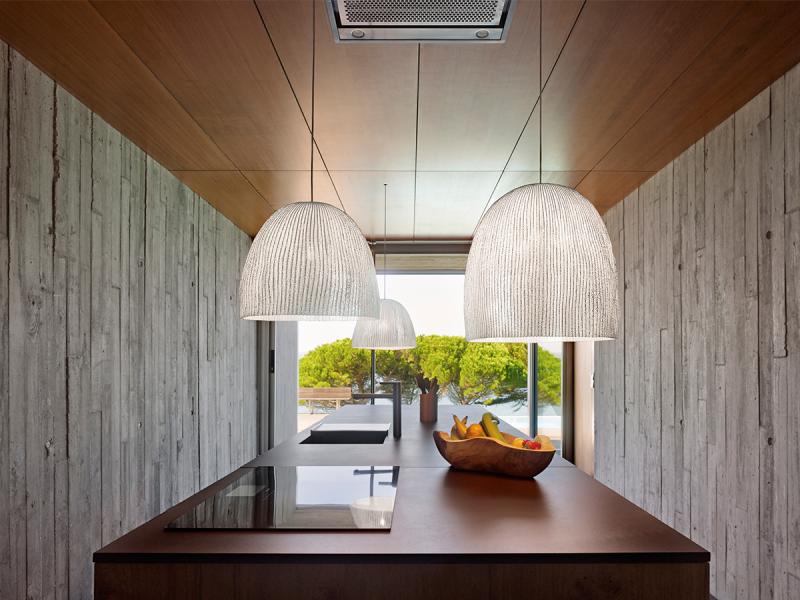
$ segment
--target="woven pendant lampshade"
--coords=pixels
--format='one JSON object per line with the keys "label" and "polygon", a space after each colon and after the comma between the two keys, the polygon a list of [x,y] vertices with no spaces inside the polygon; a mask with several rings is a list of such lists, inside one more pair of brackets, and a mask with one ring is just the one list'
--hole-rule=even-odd
{"label": "woven pendant lampshade", "polygon": [[242,319],[275,321],[286,320],[350,320],[362,317],[375,319],[381,314],[376,275],[368,244],[352,219],[333,205],[316,202],[300,202],[287,205],[275,212],[263,225],[250,248],[243,270],[240,285],[240,315]]}
{"label": "woven pendant lampshade", "polygon": [[555,184],[534,184],[520,187],[506,194],[490,207],[476,229],[467,263],[465,277],[465,326],[467,340],[475,341],[536,342],[550,340],[571,341],[613,339],[617,333],[618,309],[616,267],[608,234],[602,219],[592,204],[575,190]]}
{"label": "woven pendant lampshade", "polygon": [[407,311],[400,302],[389,299],[383,299],[380,303],[380,317],[376,319],[360,319],[356,324],[352,338],[352,347],[356,348],[388,350],[395,350],[412,348],[416,346],[416,337],[412,321]]}

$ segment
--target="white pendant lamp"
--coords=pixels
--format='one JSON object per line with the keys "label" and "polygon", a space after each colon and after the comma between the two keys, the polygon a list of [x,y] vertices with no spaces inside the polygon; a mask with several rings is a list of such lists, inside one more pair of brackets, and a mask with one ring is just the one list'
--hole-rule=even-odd
{"label": "white pendant lamp", "polygon": [[401,303],[390,299],[381,299],[380,304],[380,317],[376,319],[361,319],[356,324],[352,338],[352,348],[395,350],[412,348],[416,346],[416,337],[412,321],[408,313]]}
{"label": "white pendant lamp", "polygon": [[612,339],[616,336],[618,314],[615,261],[605,225],[592,204],[575,190],[554,184],[534,184],[517,188],[501,198],[487,211],[476,230],[468,258],[465,276],[465,326],[467,339],[471,341],[499,341],[536,342],[550,339],[566,341]]}
{"label": "white pendant lamp", "polygon": [[[465,322],[466,338],[471,341],[502,342],[535,342],[551,340],[571,341],[612,339],[616,337],[618,316],[617,282],[615,261],[606,227],[593,205],[575,190],[559,185],[541,183],[542,163],[541,125],[542,121],[542,86],[539,101],[540,134],[539,147],[539,184],[525,185],[509,192],[488,209],[475,230],[465,272]],[[541,6],[540,2],[540,80],[541,84]]]}
{"label": "white pendant lamp", "polygon": [[412,348],[416,346],[416,337],[412,321],[407,311],[401,303],[386,298],[386,184],[384,185],[384,298],[380,302],[380,317],[376,319],[361,319],[356,324],[352,338],[352,347],[376,350],[396,350]]}
{"label": "white pendant lamp", "polygon": [[361,317],[378,318],[380,311],[378,289],[371,253],[366,241],[355,223],[341,210],[328,204],[316,202],[301,202],[288,205],[275,212],[264,224],[252,244],[243,269],[240,286],[240,315],[243,319],[276,321],[283,320],[351,320]]}
{"label": "white pendant lamp", "polygon": [[250,248],[242,273],[240,285],[240,315],[242,319],[275,321],[288,320],[350,320],[363,317],[377,319],[380,313],[378,289],[372,256],[367,243],[354,221],[341,210],[329,204],[314,202],[314,147],[315,20],[312,16],[312,92],[310,132],[311,136],[311,201],[288,204],[277,211],[264,223]]}

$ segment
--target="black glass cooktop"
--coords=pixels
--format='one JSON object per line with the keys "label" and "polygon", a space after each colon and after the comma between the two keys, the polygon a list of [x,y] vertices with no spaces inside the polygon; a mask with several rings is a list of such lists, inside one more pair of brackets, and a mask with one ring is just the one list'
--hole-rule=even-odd
{"label": "black glass cooktop", "polygon": [[284,467],[258,467],[245,469],[240,477],[169,524],[166,529],[179,530],[248,529],[255,530],[292,529],[364,529],[387,530],[391,528],[399,466],[288,466]]}

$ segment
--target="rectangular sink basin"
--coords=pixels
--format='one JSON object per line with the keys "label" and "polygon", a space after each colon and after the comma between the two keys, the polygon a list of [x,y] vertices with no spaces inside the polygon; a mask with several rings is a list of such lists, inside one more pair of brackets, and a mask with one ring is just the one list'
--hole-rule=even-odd
{"label": "rectangular sink basin", "polygon": [[358,424],[336,423],[323,423],[311,430],[308,437],[300,443],[305,444],[382,444],[387,437],[390,425],[386,423],[366,423]]}

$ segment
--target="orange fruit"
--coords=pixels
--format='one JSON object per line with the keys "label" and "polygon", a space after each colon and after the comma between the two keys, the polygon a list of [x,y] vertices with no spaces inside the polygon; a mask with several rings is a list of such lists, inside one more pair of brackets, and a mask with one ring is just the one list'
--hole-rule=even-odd
{"label": "orange fruit", "polygon": [[485,437],[485,434],[483,428],[480,424],[472,424],[467,428],[467,432],[466,436],[468,440],[469,439],[479,437]]}

